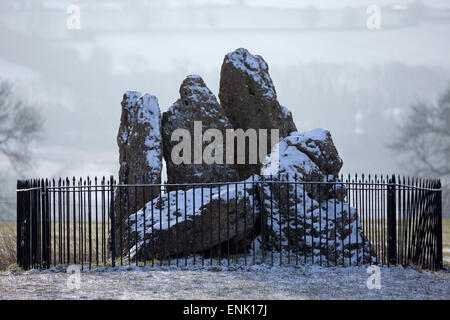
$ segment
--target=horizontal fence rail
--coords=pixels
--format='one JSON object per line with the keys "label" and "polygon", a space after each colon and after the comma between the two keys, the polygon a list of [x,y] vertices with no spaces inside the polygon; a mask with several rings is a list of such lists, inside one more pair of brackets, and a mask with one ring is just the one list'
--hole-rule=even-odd
{"label": "horizontal fence rail", "polygon": [[282,265],[313,263],[325,266],[346,266],[367,264],[396,265],[413,265],[426,269],[442,269],[442,214],[440,181],[390,176],[342,176],[336,181],[299,181],[296,176],[279,176],[254,177],[245,181],[216,183],[200,182],[189,184],[134,184],[116,183],[115,178],[53,179],[18,180],[17,185],[17,264],[24,268],[48,268],[61,264],[78,264],[85,268],[135,264],[139,266],[185,265],[243,265],[263,263]]}

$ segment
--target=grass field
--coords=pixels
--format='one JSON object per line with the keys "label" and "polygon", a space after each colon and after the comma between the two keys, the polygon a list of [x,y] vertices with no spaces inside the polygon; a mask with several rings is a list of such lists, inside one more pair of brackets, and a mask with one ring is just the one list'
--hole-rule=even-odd
{"label": "grass field", "polygon": [[16,263],[16,223],[12,222],[6,223],[0,223],[0,270],[4,270],[10,265]]}
{"label": "grass field", "polygon": [[[0,223],[0,270],[5,270],[9,266],[16,263],[16,224],[13,222],[6,223]],[[444,264],[450,266],[450,219],[443,219],[443,254]],[[93,261],[95,261],[95,239],[94,241],[95,233],[94,235],[95,226],[92,228],[93,232],[92,244],[93,254]],[[99,243],[99,251],[101,251],[102,245],[101,240]],[[52,251],[54,243],[52,238]],[[73,246],[71,246],[71,250],[73,253]],[[89,259],[85,257],[85,262]],[[58,228],[56,225],[56,231]],[[101,259],[101,253],[100,255],[100,261]],[[72,229],[69,231],[72,232]],[[57,249],[58,252],[58,246]]]}
{"label": "grass field", "polygon": [[450,219],[444,219],[443,222],[443,254],[444,264],[446,265],[450,265]]}
{"label": "grass field", "polygon": [[[16,255],[16,223],[12,222],[0,223],[0,270],[4,270],[8,268],[8,266],[15,264],[17,260]],[[52,264],[67,264],[66,256],[67,258],[66,229],[59,229],[59,223],[51,223],[51,230],[52,234],[51,239],[51,256]],[[103,264],[102,253],[106,254],[106,248],[103,244],[102,233],[102,223],[97,225],[92,223],[91,234],[91,245],[92,253],[91,260],[95,266],[98,258],[99,264]],[[77,230],[77,238],[76,257],[79,262],[80,258],[81,253],[85,262],[89,262],[89,251],[88,224],[84,224],[83,233],[83,244],[81,252],[80,249],[80,225],[78,222],[75,226]],[[70,253],[70,262],[73,263],[74,259],[74,245],[72,240],[69,247]],[[70,235],[72,236],[74,228],[73,224],[70,224],[69,231]],[[96,232],[98,232],[98,243],[96,243]],[[97,254],[97,245],[98,247],[98,256]],[[61,233],[62,237],[58,237]]]}

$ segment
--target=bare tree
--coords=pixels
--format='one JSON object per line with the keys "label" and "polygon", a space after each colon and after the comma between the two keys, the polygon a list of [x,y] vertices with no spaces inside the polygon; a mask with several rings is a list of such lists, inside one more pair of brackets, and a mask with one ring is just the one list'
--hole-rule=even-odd
{"label": "bare tree", "polygon": [[6,157],[15,169],[19,169],[29,164],[30,157],[29,148],[30,144],[36,140],[42,129],[42,118],[38,111],[22,98],[18,97],[14,92],[11,84],[5,81],[0,83],[0,154]]}
{"label": "bare tree", "polygon": [[[31,157],[29,150],[29,145],[38,138],[43,126],[43,120],[41,116],[35,108],[23,98],[19,97],[14,91],[12,85],[6,81],[0,81],[0,155],[7,159],[16,173],[28,168]],[[6,189],[5,182],[0,185],[0,220],[6,216],[13,210],[14,202],[8,195]],[[0,173],[2,182],[8,181],[8,174]]]}
{"label": "bare tree", "polygon": [[440,178],[444,186],[443,200],[444,206],[444,212],[449,213],[450,201],[450,194],[449,190],[450,180],[450,88],[438,99],[437,103],[429,104],[421,102],[411,106],[408,114],[404,121],[398,128],[398,134],[389,146],[399,157],[402,161],[402,165],[411,173],[417,175],[435,178]]}

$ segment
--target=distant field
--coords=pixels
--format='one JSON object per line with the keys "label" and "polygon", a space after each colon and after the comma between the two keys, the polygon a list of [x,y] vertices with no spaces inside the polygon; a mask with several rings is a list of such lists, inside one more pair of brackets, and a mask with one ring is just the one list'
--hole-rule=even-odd
{"label": "distant field", "polygon": [[[10,265],[16,263],[16,223],[12,222],[5,223],[0,223],[0,270],[4,270]],[[450,266],[450,219],[443,219],[443,254],[444,264]],[[93,239],[93,254],[95,254],[95,242]],[[102,246],[102,242],[99,242],[100,249]],[[52,248],[53,246],[53,238],[52,240]],[[95,230],[95,227],[92,228]]]}

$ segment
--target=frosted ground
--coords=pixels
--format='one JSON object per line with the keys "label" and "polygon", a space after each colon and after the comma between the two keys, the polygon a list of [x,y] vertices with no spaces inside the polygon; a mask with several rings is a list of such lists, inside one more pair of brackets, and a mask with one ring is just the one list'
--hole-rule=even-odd
{"label": "frosted ground", "polygon": [[42,272],[36,270],[20,273],[4,272],[0,274],[0,299],[211,299],[450,299],[450,272],[426,272],[411,268],[391,267],[381,267],[381,289],[368,289],[367,284],[368,275],[366,267],[323,267],[307,265],[295,267],[270,267],[261,264],[249,267],[232,268],[222,267],[177,268],[161,267],[134,267],[98,268],[91,271],[80,272],[80,289],[73,288],[72,275],[66,273],[64,268],[56,268]]}

